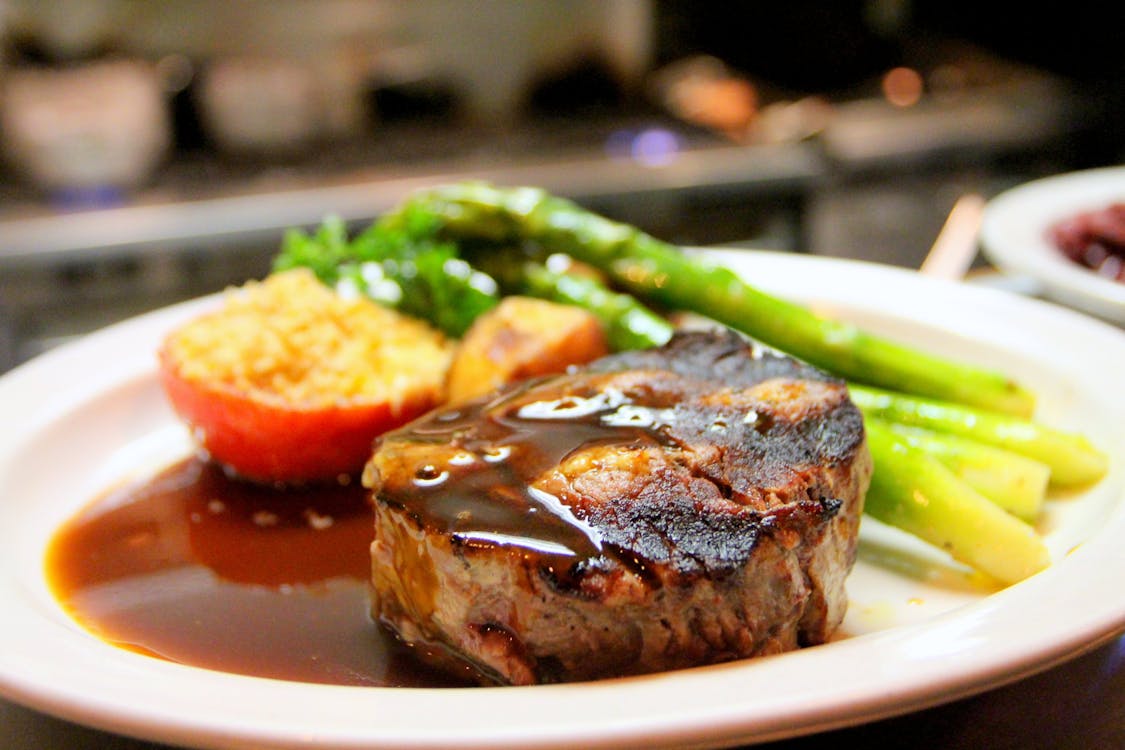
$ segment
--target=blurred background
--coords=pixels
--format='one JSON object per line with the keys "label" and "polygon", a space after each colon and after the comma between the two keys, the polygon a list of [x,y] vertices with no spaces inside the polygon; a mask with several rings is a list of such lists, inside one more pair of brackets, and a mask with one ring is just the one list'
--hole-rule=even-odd
{"label": "blurred background", "polygon": [[539,185],[675,243],[765,248],[919,266],[960,196],[988,196],[1037,176],[1125,162],[1121,38],[1112,3],[990,5],[954,0],[871,0],[703,3],[680,0],[401,0],[151,0],[0,0],[0,372],[65,340],[128,316],[264,275],[286,227],[315,225],[330,213],[362,227],[418,186],[469,178]]}

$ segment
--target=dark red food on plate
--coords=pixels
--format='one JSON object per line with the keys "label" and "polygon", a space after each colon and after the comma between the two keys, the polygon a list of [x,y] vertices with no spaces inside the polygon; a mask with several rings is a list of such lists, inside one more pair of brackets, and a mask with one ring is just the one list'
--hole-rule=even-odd
{"label": "dark red food on plate", "polygon": [[1116,202],[1102,209],[1083,212],[1052,225],[1048,232],[1050,240],[1070,259],[1095,271],[1100,275],[1125,283],[1125,202]]}
{"label": "dark red food on plate", "polygon": [[842,382],[794,360],[760,348],[733,334],[681,333],[660,349],[610,355],[576,371],[518,384],[487,397],[436,411],[381,438],[364,476],[375,504],[375,539],[372,547],[373,615],[406,642],[448,668],[472,666],[482,683],[523,684],[580,680],[653,672],[781,652],[829,640],[846,612],[845,579],[854,562],[858,525],[871,470],[862,419]]}

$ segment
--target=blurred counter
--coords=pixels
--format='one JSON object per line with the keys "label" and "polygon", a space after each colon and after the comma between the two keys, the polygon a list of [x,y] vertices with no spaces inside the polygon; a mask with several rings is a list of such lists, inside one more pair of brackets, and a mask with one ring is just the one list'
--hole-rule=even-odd
{"label": "blurred counter", "polygon": [[[908,75],[899,90],[847,92],[835,101],[816,96],[790,97],[760,91],[752,129],[738,134],[693,122],[672,110],[633,100],[549,114],[491,128],[430,119],[386,122],[368,136],[337,141],[282,158],[235,157],[203,148],[188,149],[169,158],[148,184],[138,189],[44,193],[16,180],[0,181],[0,372],[72,337],[122,318],[263,275],[286,227],[314,225],[333,213],[358,228],[421,186],[463,179],[538,185],[667,240],[686,245],[754,246],[918,266],[957,196],[970,191],[988,196],[1024,180],[1080,166],[1080,147],[1094,117],[1086,114],[1092,102],[1069,82],[1035,70],[1008,65],[985,65],[968,57],[960,80],[931,87],[932,95],[895,103],[921,91]],[[934,76],[952,74],[937,64]]]}

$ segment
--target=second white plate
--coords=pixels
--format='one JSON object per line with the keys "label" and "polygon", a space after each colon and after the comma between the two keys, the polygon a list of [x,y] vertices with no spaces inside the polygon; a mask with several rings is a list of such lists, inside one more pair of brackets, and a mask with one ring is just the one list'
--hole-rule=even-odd
{"label": "second white plate", "polygon": [[992,199],[985,208],[980,235],[981,248],[986,257],[1001,270],[1033,277],[1051,299],[1118,324],[1125,324],[1125,284],[1104,277],[1068,259],[1048,238],[1048,230],[1053,224],[1082,212],[1105,209],[1111,203],[1125,201],[1125,166],[1067,173],[1033,181],[1008,190]]}

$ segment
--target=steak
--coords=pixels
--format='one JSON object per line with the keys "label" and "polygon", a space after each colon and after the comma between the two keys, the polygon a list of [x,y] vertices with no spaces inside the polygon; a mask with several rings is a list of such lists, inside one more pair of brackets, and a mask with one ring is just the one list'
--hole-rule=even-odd
{"label": "steak", "polygon": [[842,381],[727,332],[680,332],[663,348],[610,355],[576,371],[513,385],[490,396],[433,412],[379,440],[365,473],[375,509],[375,537],[372,546],[372,615],[425,658],[446,668],[461,670],[483,684],[526,684],[594,679],[687,667],[780,652],[827,641],[847,609],[845,579],[854,563],[859,521],[871,469],[861,416]]}

